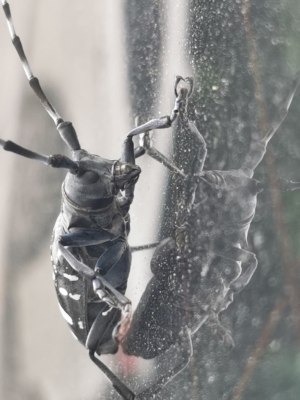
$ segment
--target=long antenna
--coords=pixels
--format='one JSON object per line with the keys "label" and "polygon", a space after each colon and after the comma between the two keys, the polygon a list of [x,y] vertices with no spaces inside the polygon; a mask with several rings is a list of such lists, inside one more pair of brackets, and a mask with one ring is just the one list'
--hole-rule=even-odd
{"label": "long antenna", "polygon": [[31,68],[28,61],[20,39],[16,34],[13,22],[9,4],[6,0],[1,0],[2,5],[6,19],[11,39],[21,61],[23,69],[28,80],[30,86],[41,102],[44,108],[48,114],[54,122],[62,138],[71,150],[79,150],[80,146],[75,129],[70,122],[65,122],[55,109],[46,96],[40,85],[38,78],[33,75]]}
{"label": "long antenna", "polygon": [[2,0],[2,4],[6,19],[8,27],[12,42],[18,54],[22,64],[23,69],[31,87],[41,102],[47,112],[53,120],[55,122],[56,126],[63,121],[60,116],[52,105],[47,98],[41,87],[37,78],[33,74],[24,51],[20,38],[16,34],[12,18],[9,4],[6,0]]}
{"label": "long antenna", "polygon": [[75,174],[78,173],[79,168],[78,164],[67,157],[63,155],[59,154],[51,155],[50,156],[38,153],[23,147],[14,142],[9,140],[5,141],[0,138],[0,146],[5,150],[33,160],[40,161],[46,165],[51,166],[55,168],[67,168],[70,172]]}

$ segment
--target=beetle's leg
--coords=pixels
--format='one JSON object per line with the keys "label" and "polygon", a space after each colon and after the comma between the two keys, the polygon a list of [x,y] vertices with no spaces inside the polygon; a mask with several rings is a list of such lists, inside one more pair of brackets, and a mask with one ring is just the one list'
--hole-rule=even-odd
{"label": "beetle's leg", "polygon": [[150,140],[149,133],[145,133],[141,141],[141,145],[134,149],[135,158],[136,158],[140,157],[146,153],[154,159],[162,164],[172,172],[173,172],[180,175],[180,176],[184,177],[184,175],[180,169],[173,164],[171,160],[170,160],[164,155],[160,152],[151,144],[150,145]]}
{"label": "beetle's leg", "polygon": [[[119,308],[127,314],[130,301],[121,293],[116,288],[121,287],[127,280],[129,271],[127,267],[121,268],[122,274],[119,272],[118,277],[115,271],[118,268],[114,268],[118,263],[123,261],[123,254],[125,258],[128,250],[125,240],[120,239],[111,244],[100,259],[96,266],[95,270],[93,270],[75,257],[67,247],[83,247],[91,245],[99,244],[111,241],[112,234],[106,231],[81,230],[62,235],[58,242],[60,252],[73,269],[86,279],[93,280],[95,293],[104,301],[112,307]],[[100,276],[101,268],[106,261],[109,265],[108,270],[104,272],[104,276]],[[123,265],[127,265],[125,261]]]}
{"label": "beetle's leg", "polygon": [[[176,77],[175,84],[175,96],[176,94],[175,104],[170,116],[169,115],[154,119],[151,120],[135,128],[128,133],[127,138],[131,137],[154,130],[159,129],[163,129],[171,127],[173,123],[176,119],[181,110],[185,110],[186,108],[187,99],[191,94],[193,86],[193,82],[192,78],[188,78],[184,79],[181,77]],[[177,92],[177,87],[180,81],[187,82],[189,87],[188,88],[184,87],[180,88]]]}
{"label": "beetle's leg", "polygon": [[182,177],[183,178],[185,178],[185,174],[170,160],[158,150],[153,146],[150,138],[149,133],[146,133],[141,140],[141,144],[140,148],[143,148],[148,155],[154,159],[162,164],[172,172]]}
{"label": "beetle's leg", "polygon": [[156,242],[155,242],[144,245],[130,246],[131,253],[132,252],[141,251],[155,248],[162,242],[158,241]]}
{"label": "beetle's leg", "polygon": [[83,247],[91,245],[95,245],[104,243],[109,242],[115,239],[115,235],[103,229],[99,228],[97,230],[89,229],[82,229],[74,230],[65,234],[60,237],[59,243],[66,247]]}
{"label": "beetle's leg", "polygon": [[285,119],[287,115],[292,101],[300,81],[298,77],[293,83],[293,87],[288,96],[283,103],[280,108],[277,119],[271,124],[271,126],[262,139],[258,133],[254,133],[250,144],[250,148],[241,167],[241,169],[245,174],[251,178],[256,168],[262,160],[266,152],[267,145],[274,135],[278,130]]}
{"label": "beetle's leg", "polygon": [[[185,111],[179,113],[178,120],[181,125],[185,130],[186,134],[190,135],[195,143],[195,147],[197,150],[191,167],[193,174],[198,174],[202,172],[206,158],[207,154],[206,142],[194,123],[188,120],[187,116]],[[135,153],[138,157],[146,153],[151,157],[161,163],[166,167],[172,172],[177,174],[183,178],[187,177],[186,176],[183,171],[179,169],[176,165],[164,155],[160,152],[152,145],[149,133],[145,133],[141,141],[141,145],[135,149]]]}
{"label": "beetle's leg", "polygon": [[[124,216],[128,213],[129,209],[134,197],[135,184],[136,184],[138,177],[137,175],[136,179],[132,180],[125,184],[123,193],[122,197],[118,198],[118,203],[121,208]],[[127,137],[123,144],[122,154],[121,159],[122,162],[130,164],[135,166],[135,156],[134,145],[132,137]]]}
{"label": "beetle's leg", "polygon": [[148,400],[154,398],[157,393],[167,384],[186,368],[189,363],[191,358],[193,354],[193,346],[191,338],[191,334],[189,330],[185,329],[181,336],[181,340],[173,345],[166,351],[160,355],[155,358],[158,368],[158,372],[157,374],[159,377],[155,383],[140,393],[135,396],[136,400]]}
{"label": "beetle's leg", "polygon": [[120,310],[114,309],[107,313],[107,305],[103,303],[102,308],[98,302],[98,309],[100,309],[97,315],[94,319],[89,330],[85,345],[90,351],[97,352],[98,355],[107,354],[115,354],[118,349],[118,344],[114,337],[114,333],[115,329],[119,322],[121,317]]}
{"label": "beetle's leg", "polygon": [[[192,92],[193,82],[191,78],[184,79],[180,77],[177,77],[175,83],[175,92],[176,96],[175,105],[170,116],[166,116],[156,119],[151,120],[135,128],[129,132],[124,142],[121,161],[135,165],[135,156],[141,156],[145,151],[141,148],[135,151],[134,148],[133,137],[142,133],[146,133],[152,130],[171,127],[177,116],[180,111],[186,108],[186,100]],[[120,201],[120,205],[124,213],[128,212],[130,206],[133,200],[135,184],[135,182],[130,182],[125,188],[123,197]],[[177,173],[182,175],[181,171],[175,166],[164,156],[155,149],[154,148],[150,149],[151,157],[155,158],[161,162],[166,166]],[[185,88],[181,88],[178,95],[177,88],[180,81],[186,81],[189,85],[189,89]]]}
{"label": "beetle's leg", "polygon": [[152,145],[150,137],[148,132],[143,135],[143,136],[140,141],[140,146],[139,146],[134,150],[136,158],[141,156],[145,154],[146,153],[151,157],[162,164],[172,172],[182,177],[183,178],[185,178],[185,174],[170,160],[164,155],[160,152]]}
{"label": "beetle's leg", "polygon": [[129,272],[128,268],[126,268],[126,263],[127,262],[123,263],[123,267],[121,267],[122,261],[122,257],[128,249],[128,245],[126,241],[121,239],[117,239],[114,243],[110,245],[107,249],[99,258],[94,269],[102,276],[114,287],[123,287],[127,280]]}
{"label": "beetle's leg", "polygon": [[62,138],[66,143],[71,150],[79,150],[80,147],[76,132],[71,123],[69,122],[64,122],[64,121],[55,109],[46,96],[40,85],[39,80],[33,74],[22,45],[20,38],[16,34],[12,18],[9,4],[6,0],[2,0],[2,5],[5,15],[8,27],[12,42],[17,52],[20,59],[26,76],[29,82],[30,86],[41,102],[44,108],[48,114],[54,122]]}
{"label": "beetle's leg", "polygon": [[77,259],[70,251],[70,250],[63,246],[62,244],[58,243],[58,247],[62,255],[72,268],[85,279],[93,280],[95,277],[95,272],[89,267]]}
{"label": "beetle's leg", "polygon": [[113,373],[105,364],[101,362],[99,358],[95,356],[95,351],[91,350],[90,349],[89,355],[91,359],[105,375],[109,380],[112,384],[116,391],[121,395],[123,399],[128,400],[134,400],[136,397],[132,391],[114,374]]}
{"label": "beetle's leg", "polygon": [[99,275],[93,270],[79,260],[65,247],[59,243],[58,247],[61,253],[66,260],[73,269],[84,278],[93,281],[94,285],[94,290],[96,294],[98,294],[100,299],[107,303],[110,307],[119,308],[127,314],[128,312],[128,306],[130,306],[130,300],[117,290],[103,277]]}

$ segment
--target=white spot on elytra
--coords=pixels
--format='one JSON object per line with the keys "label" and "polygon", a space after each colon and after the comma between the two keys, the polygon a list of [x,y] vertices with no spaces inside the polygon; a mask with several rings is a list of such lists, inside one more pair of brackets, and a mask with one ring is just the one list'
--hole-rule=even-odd
{"label": "white spot on elytra", "polygon": [[70,293],[69,296],[71,299],[78,301],[80,298],[82,296],[78,294],[74,294]]}
{"label": "white spot on elytra", "polygon": [[66,289],[61,287],[59,289],[60,294],[64,296],[68,296],[68,293]]}
{"label": "white spot on elytra", "polygon": [[59,303],[59,308],[64,319],[71,325],[73,325],[73,321],[72,319],[61,306]]}
{"label": "white spot on elytra", "polygon": [[79,279],[78,276],[68,274],[64,273],[63,272],[63,276],[70,281],[77,281]]}
{"label": "white spot on elytra", "polygon": [[82,321],[78,321],[78,325],[80,329],[84,329],[83,324],[83,322]]}

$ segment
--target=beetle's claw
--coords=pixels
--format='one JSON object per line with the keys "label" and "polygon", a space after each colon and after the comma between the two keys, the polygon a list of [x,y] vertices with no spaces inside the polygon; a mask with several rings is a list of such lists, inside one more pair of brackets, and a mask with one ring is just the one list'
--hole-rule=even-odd
{"label": "beetle's claw", "polygon": [[175,81],[174,88],[175,96],[178,97],[179,97],[178,90],[179,85],[181,81],[187,83],[188,88],[187,89],[187,97],[190,97],[192,93],[194,84],[194,81],[192,77],[188,77],[184,78],[181,76],[177,75]]}

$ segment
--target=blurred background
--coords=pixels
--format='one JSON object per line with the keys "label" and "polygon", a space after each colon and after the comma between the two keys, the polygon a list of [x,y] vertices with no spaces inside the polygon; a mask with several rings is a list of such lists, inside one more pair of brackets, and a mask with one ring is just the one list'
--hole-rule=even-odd
{"label": "blurred background", "polygon": [[[265,131],[278,111],[279,105],[300,68],[300,3],[296,0],[185,0],[119,0],[83,1],[10,0],[17,33],[21,38],[32,68],[55,107],[64,118],[73,122],[83,148],[111,159],[120,158],[122,141],[138,116],[142,122],[153,117],[169,114],[173,105],[173,84],[175,75],[192,75],[196,81],[193,99],[196,123],[208,145],[207,169],[223,169],[238,168],[247,153],[252,132]],[[297,93],[286,121],[268,148],[268,154],[255,176],[265,183],[266,189],[260,196],[256,216],[249,233],[249,248],[257,254],[259,266],[250,284],[223,315],[222,322],[231,329],[236,346],[230,350],[215,337],[209,328],[202,327],[195,337],[195,352],[192,364],[158,395],[158,399],[231,400],[295,400],[300,398],[300,300],[299,295],[300,192],[282,193],[278,178],[300,180],[299,166],[300,138],[298,130],[298,117],[300,110],[300,93]],[[90,362],[86,350],[74,340],[58,310],[53,286],[49,250],[52,229],[60,206],[60,189],[63,173],[1,151],[0,242],[0,398],[8,400],[70,400],[117,399],[96,367]],[[50,119],[30,89],[9,37],[3,14],[0,23],[1,60],[0,65],[0,136],[47,155],[62,152],[63,146]],[[170,184],[164,168],[145,156],[139,161],[142,171],[133,205],[130,244],[135,245],[151,242],[167,234],[173,210],[169,203]],[[137,303],[151,275],[149,267],[152,251],[134,254],[127,295]],[[138,360],[119,355],[104,359],[119,374],[143,378],[143,368]],[[155,134],[155,145],[166,154],[172,154],[172,133],[165,131]]]}

